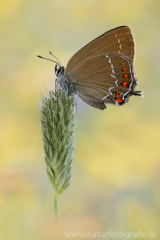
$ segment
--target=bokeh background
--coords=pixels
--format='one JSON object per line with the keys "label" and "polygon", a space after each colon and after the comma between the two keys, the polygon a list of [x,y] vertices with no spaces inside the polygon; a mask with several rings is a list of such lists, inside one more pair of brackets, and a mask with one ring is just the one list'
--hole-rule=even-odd
{"label": "bokeh background", "polygon": [[[65,239],[64,232],[105,232],[112,231],[135,232],[139,230],[148,234],[149,229],[156,234],[154,239],[159,239],[160,213],[160,84],[159,76],[160,64],[160,0],[153,0],[111,0],[67,0],[52,1],[36,0],[9,0],[1,2],[0,15],[1,40],[0,49],[1,54],[0,109],[0,150],[0,240],[38,240]],[[53,63],[36,58],[37,53],[45,57],[50,57],[47,50],[51,50],[60,60],[64,66],[72,55],[90,41],[107,31],[122,25],[129,25],[133,31],[136,43],[136,57],[135,64],[139,84],[136,89],[145,91],[144,98],[132,97],[128,103],[121,107],[109,106],[104,112],[90,107],[78,100],[77,113],[76,156],[74,164],[72,183],[66,192],[59,198],[59,233],[54,218],[54,192],[47,178],[43,154],[43,146],[40,127],[40,115],[37,103],[40,99],[41,92],[46,95],[49,89],[54,89],[55,76]],[[131,239],[144,239],[140,237]]]}

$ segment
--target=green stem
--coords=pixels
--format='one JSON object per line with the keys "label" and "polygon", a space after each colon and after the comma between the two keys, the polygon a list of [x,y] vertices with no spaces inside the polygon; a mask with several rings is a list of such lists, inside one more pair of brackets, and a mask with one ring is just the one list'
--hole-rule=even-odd
{"label": "green stem", "polygon": [[58,194],[55,188],[54,195],[54,206],[55,216],[58,221]]}

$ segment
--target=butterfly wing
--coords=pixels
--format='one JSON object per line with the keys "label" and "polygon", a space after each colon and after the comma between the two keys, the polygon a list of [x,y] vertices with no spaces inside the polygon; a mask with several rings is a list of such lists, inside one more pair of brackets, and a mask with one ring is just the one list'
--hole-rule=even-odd
{"label": "butterfly wing", "polygon": [[134,40],[133,35],[130,28],[127,26],[123,26],[116,28],[109,31],[100,36],[89,43],[72,56],[67,65],[65,72],[65,74],[67,74],[78,64],[84,60],[90,57],[93,57],[104,53],[111,52],[121,53],[124,54],[130,58],[133,63],[134,59],[134,53],[135,55],[134,47]]}
{"label": "butterfly wing", "polygon": [[97,108],[102,109],[106,108],[104,103],[124,104],[128,100],[128,96],[133,95],[134,89],[137,84],[133,63],[131,58],[123,54],[110,52],[110,53],[103,54],[96,56],[88,58],[84,60],[75,66],[69,74],[68,76],[70,82],[75,83],[77,93],[82,100],[88,104]]}

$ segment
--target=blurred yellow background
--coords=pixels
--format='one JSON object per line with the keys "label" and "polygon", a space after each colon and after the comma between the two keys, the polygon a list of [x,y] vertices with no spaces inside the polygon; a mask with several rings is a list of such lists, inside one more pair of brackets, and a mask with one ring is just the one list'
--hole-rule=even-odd
{"label": "blurred yellow background", "polygon": [[[160,224],[160,84],[159,76],[160,62],[160,0],[153,0],[111,0],[67,0],[52,1],[24,0],[2,1],[0,11],[1,45],[1,59],[0,104],[1,118],[0,147],[0,240],[40,240],[65,239],[64,232],[69,231],[97,232],[120,231],[126,232],[149,231],[155,232],[155,240],[160,238],[159,228]],[[43,154],[43,146],[40,127],[39,110],[37,104],[40,99],[40,93],[46,94],[49,89],[54,89],[55,76],[53,63],[36,58],[37,53],[45,57],[50,57],[48,51],[51,50],[64,66],[72,55],[90,41],[107,31],[122,25],[129,25],[133,31],[136,43],[136,70],[139,84],[135,89],[144,91],[144,98],[131,96],[129,103],[121,107],[115,107],[110,104],[104,112],[90,107],[79,100],[77,110],[77,127],[76,150],[72,183],[66,192],[59,198],[59,234],[54,219],[54,192],[47,178]]]}

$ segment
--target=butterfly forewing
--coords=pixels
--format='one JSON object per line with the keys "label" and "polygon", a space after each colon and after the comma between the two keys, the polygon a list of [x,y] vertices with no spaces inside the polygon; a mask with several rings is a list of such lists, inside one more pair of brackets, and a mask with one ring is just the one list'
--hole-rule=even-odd
{"label": "butterfly forewing", "polygon": [[78,64],[84,60],[90,57],[93,57],[104,53],[113,52],[125,54],[128,58],[129,56],[133,63],[134,57],[134,40],[133,35],[130,28],[127,26],[122,26],[117,28],[116,28],[109,31],[105,33],[88,44],[81,49],[76,53],[73,56],[69,61],[66,68],[65,73],[65,74],[69,74],[72,69]]}

